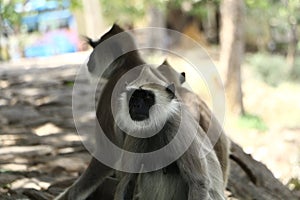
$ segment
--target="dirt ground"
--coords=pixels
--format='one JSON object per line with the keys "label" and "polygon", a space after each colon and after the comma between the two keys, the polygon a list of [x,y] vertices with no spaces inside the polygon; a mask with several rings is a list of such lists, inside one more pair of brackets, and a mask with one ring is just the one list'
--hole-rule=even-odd
{"label": "dirt ground", "polygon": [[86,59],[88,54],[83,54],[71,55],[73,60],[68,59],[69,56],[60,56],[50,59],[36,59],[17,63],[1,65],[0,76],[0,143],[1,147],[0,152],[0,199],[51,199],[74,181],[74,179],[84,170],[90,159],[90,156],[83,146],[75,128],[72,113],[72,90],[76,72],[80,66],[78,63],[82,63]]}
{"label": "dirt ground", "polygon": [[[42,59],[21,60],[11,63],[0,63],[0,192],[0,199],[51,199],[74,181],[86,167],[91,157],[83,146],[74,126],[72,111],[72,89],[77,70],[86,59],[89,53],[85,52]],[[299,85],[284,84],[275,89],[270,87],[255,79],[247,71],[243,83],[245,107],[249,112],[261,116],[269,128],[265,131],[260,131],[253,129],[247,129],[237,126],[235,122],[236,118],[231,116],[229,112],[226,113],[225,130],[232,139],[243,146],[245,151],[252,154],[254,158],[266,164],[276,176],[286,183],[292,177],[300,178],[300,106],[299,99],[300,89]],[[80,98],[87,94],[84,90],[76,94],[75,98]],[[82,85],[89,83],[82,81]],[[90,126],[87,121],[86,126]]]}

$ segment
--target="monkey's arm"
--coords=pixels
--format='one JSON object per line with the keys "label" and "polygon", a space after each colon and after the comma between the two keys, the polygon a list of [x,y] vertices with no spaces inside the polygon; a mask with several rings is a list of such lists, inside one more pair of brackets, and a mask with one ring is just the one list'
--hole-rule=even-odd
{"label": "monkey's arm", "polygon": [[191,200],[201,199],[208,200],[221,200],[225,199],[224,194],[223,186],[224,182],[222,177],[222,173],[220,164],[214,150],[205,134],[200,127],[199,132],[194,139],[194,140],[188,150],[177,160],[177,164],[181,173],[183,178],[185,179],[189,186],[189,190],[188,199]]}
{"label": "monkey's arm", "polygon": [[106,177],[112,174],[113,170],[100,162],[97,159],[93,158],[92,159],[88,167],[85,171],[76,182],[60,195],[54,200],[83,200],[87,198],[99,187]]}
{"label": "monkey's arm", "polygon": [[197,149],[192,146],[196,146],[194,141],[188,150],[181,158],[177,160],[177,164],[179,168],[181,174],[188,184],[189,188],[188,199],[191,200],[201,199],[206,200],[210,200],[209,195],[209,190],[210,180],[208,174],[207,164],[205,159],[201,160],[197,158],[195,158],[198,154]]}

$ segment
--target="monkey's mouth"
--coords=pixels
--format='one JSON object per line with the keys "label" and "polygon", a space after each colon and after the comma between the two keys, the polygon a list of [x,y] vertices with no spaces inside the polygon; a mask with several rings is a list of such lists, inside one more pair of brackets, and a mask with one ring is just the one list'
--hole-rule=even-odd
{"label": "monkey's mouth", "polygon": [[149,115],[145,113],[133,112],[135,111],[130,110],[129,113],[132,120],[137,121],[141,121],[145,120],[149,118]]}

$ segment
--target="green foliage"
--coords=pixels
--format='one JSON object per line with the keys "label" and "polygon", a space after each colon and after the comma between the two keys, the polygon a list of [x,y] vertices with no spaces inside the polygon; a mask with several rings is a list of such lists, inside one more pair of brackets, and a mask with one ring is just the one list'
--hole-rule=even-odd
{"label": "green foliage", "polygon": [[247,113],[238,118],[237,123],[238,127],[246,129],[254,129],[262,132],[268,130],[268,128],[267,126],[262,119],[258,116]]}
{"label": "green foliage", "polygon": [[11,1],[0,0],[0,25],[4,26],[1,23],[3,23],[1,20],[3,20],[5,19],[8,23],[12,25],[19,26],[21,22],[22,15],[21,14],[16,12],[15,9],[15,5],[18,3],[23,3],[26,1],[24,0],[9,0]]}
{"label": "green foliage", "polygon": [[[82,0],[70,0],[70,9],[74,11],[74,10],[79,9],[81,9],[83,5],[81,4],[83,3]],[[63,0],[57,0],[60,4],[61,6],[63,2]]]}
{"label": "green foliage", "polygon": [[82,7],[82,1],[80,0],[70,0],[71,5],[70,8],[72,10],[81,9]]}
{"label": "green foliage", "polygon": [[211,3],[218,5],[220,4],[220,0],[174,0],[170,1],[166,0],[153,0],[149,1],[143,0],[130,0],[126,1],[120,0],[100,0],[104,16],[110,21],[113,22],[117,21],[120,23],[135,21],[141,19],[145,15],[147,11],[150,6],[155,6],[163,10],[165,9],[167,3],[169,7],[184,9],[184,7],[188,7],[188,10],[184,10],[191,15],[198,17],[202,17],[207,15],[207,11],[206,4]]}
{"label": "green foliage", "polygon": [[259,43],[257,47],[260,49],[266,49],[267,45],[271,42],[276,42],[276,50],[281,50],[287,51],[287,46],[282,46],[285,48],[281,49],[278,44],[287,44],[289,40],[289,34],[291,33],[291,29],[295,24],[299,24],[300,20],[300,5],[299,0],[280,0],[282,1],[274,0],[246,0],[247,12],[247,21],[250,21],[250,25],[254,23],[259,24],[259,26],[247,25],[246,28],[246,33],[258,33],[258,35],[254,34],[248,34],[248,38],[252,40],[247,41],[250,46],[256,43]]}
{"label": "green foliage", "polygon": [[121,23],[130,19],[130,18],[135,19],[144,15],[144,5],[138,2],[136,3],[138,4],[134,5],[134,1],[130,0],[131,1],[115,0],[100,0],[102,7],[103,14],[108,20],[112,22],[117,21]]}
{"label": "green foliage", "polygon": [[288,70],[285,58],[283,56],[279,55],[273,55],[265,53],[256,53],[258,54],[251,55],[246,58],[246,61],[253,67],[254,71],[263,81],[272,86],[276,86],[283,81],[284,81],[288,78],[288,74],[287,70]]}
{"label": "green foliage", "polygon": [[269,0],[246,0],[246,6],[251,9],[255,8],[264,9],[268,9],[270,7],[271,3],[271,1]]}
{"label": "green foliage", "polygon": [[145,14],[149,6],[154,5],[158,7],[159,8],[163,9],[166,1],[164,0],[156,0],[152,1],[140,0],[130,0],[126,1],[122,0],[100,0],[102,8],[103,14],[110,22],[126,23],[134,21],[141,19]]}
{"label": "green foliage", "polygon": [[269,10],[271,11],[270,16],[271,14],[270,21],[271,25],[276,26],[277,26],[280,28],[287,29],[289,28],[291,24],[298,24],[300,20],[300,7],[299,0],[289,0],[285,2],[287,3],[282,3],[282,1],[274,5],[270,6]]}
{"label": "green foliage", "polygon": [[8,183],[1,186],[3,189],[11,189],[11,184]]}
{"label": "green foliage", "polygon": [[274,87],[285,81],[296,81],[296,82],[300,81],[300,58],[296,57],[295,64],[292,74],[290,74],[288,65],[287,64],[286,59],[283,55],[277,54],[259,53],[255,53],[257,54],[247,55],[246,60],[247,63],[249,63],[255,74],[262,80],[266,83]]}
{"label": "green foliage", "polygon": [[73,87],[74,85],[74,81],[66,80],[64,80],[63,83],[63,85]]}
{"label": "green foliage", "polygon": [[[201,18],[205,17],[209,11],[206,6],[209,4],[213,4],[217,6],[215,7],[219,7],[220,3],[220,0],[173,0],[168,2],[171,7],[176,8],[180,8],[184,10],[189,14],[196,17]],[[188,11],[184,9],[184,7],[189,7]]]}
{"label": "green foliage", "polygon": [[294,191],[300,191],[300,179],[295,178],[291,178],[288,182],[288,184],[287,184],[290,189]]}

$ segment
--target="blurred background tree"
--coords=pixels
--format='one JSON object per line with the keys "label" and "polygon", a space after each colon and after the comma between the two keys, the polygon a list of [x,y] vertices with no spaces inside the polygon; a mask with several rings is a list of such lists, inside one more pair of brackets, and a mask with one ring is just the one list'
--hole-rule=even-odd
{"label": "blurred background tree", "polygon": [[16,12],[15,7],[17,3],[21,3],[25,1],[19,0],[14,0],[10,1],[0,0],[0,61],[3,60],[7,60],[9,59],[8,48],[8,43],[6,38],[8,38],[8,35],[12,33],[13,31],[11,26],[13,26],[17,28],[20,27],[21,23],[21,17],[23,16]]}
{"label": "blurred background tree", "polygon": [[[221,2],[226,3],[226,0],[155,0],[151,1],[141,0],[131,0],[127,1],[117,0],[91,0],[87,2],[80,0],[70,0],[70,9],[74,13],[76,20],[79,34],[88,36],[95,39],[104,32],[107,25],[116,22],[120,24],[124,27],[130,28],[142,26],[165,27],[179,31],[191,37],[209,49],[218,48],[222,42],[220,42],[221,24],[222,19],[221,12]],[[298,35],[298,29],[300,17],[300,5],[299,0],[267,0],[263,1],[257,0],[242,0],[245,4],[245,17],[242,23],[239,25],[234,24],[236,29],[243,33],[244,45],[246,53],[253,53],[249,56],[246,56],[246,62],[251,64],[258,75],[267,83],[273,86],[277,85],[283,80],[292,78],[296,80],[299,79],[300,69],[300,61],[297,57],[297,51],[299,50]],[[25,6],[31,1],[19,0],[0,0],[0,22],[1,60],[9,59],[8,46],[8,37],[12,32],[17,33],[23,28],[23,18],[26,13],[20,11],[20,4]],[[235,73],[230,72],[230,65],[228,62],[226,65],[228,69],[226,86],[229,87],[229,80],[237,83],[235,88],[240,88],[235,90],[236,98],[230,98],[232,102],[240,107],[241,113],[243,113],[242,93],[239,78],[232,77]],[[155,35],[148,42],[153,43],[159,41],[166,36]],[[221,63],[225,63],[224,58],[230,56],[225,56],[229,51],[224,50],[220,53]],[[242,62],[243,54],[241,49],[233,52],[241,52],[234,57]],[[234,7],[241,1],[233,2]],[[57,2],[63,3],[64,0],[56,1]],[[272,63],[265,63],[268,59]],[[223,40],[228,39],[228,37],[223,37]],[[46,0],[40,2],[51,2]],[[232,37],[238,37],[236,34]],[[276,59],[281,61],[275,62]]]}
{"label": "blurred background tree", "polygon": [[241,82],[241,65],[243,61],[244,55],[244,31],[245,9],[244,0],[223,0],[221,8],[222,23],[221,36],[221,41],[220,64],[224,66],[222,67],[227,69],[226,84],[225,82],[226,93],[229,100],[229,107],[232,112],[244,115],[243,95],[242,91]]}
{"label": "blurred background tree", "polygon": [[[80,0],[70,0],[71,8],[75,14],[79,10],[84,13],[75,18],[79,24],[80,33],[89,35],[92,37],[101,34],[99,29],[103,30],[106,24],[110,24],[116,22],[124,26],[130,27],[150,24],[154,22],[175,30],[188,32],[204,44],[220,44],[220,29],[221,25],[220,6],[220,0],[161,0],[147,1],[143,0],[139,1],[135,0],[126,1],[116,0],[92,0],[87,3]],[[299,10],[300,4],[298,0],[268,0],[264,1],[254,0],[245,0],[246,7],[245,32],[245,46],[247,51],[256,51],[279,52],[287,55],[288,62],[292,69],[295,64],[295,53],[297,50],[297,27],[299,23],[300,14]],[[2,30],[4,30],[3,24],[9,24],[14,27],[21,27],[22,12],[16,12],[16,4],[20,3],[25,4],[29,1],[19,0],[0,0],[1,10],[1,17]],[[92,31],[85,31],[83,24],[92,24],[93,20],[100,25],[89,28]],[[101,19],[103,14],[105,20]],[[150,14],[155,11],[154,15]],[[154,19],[150,19],[152,15]]]}

